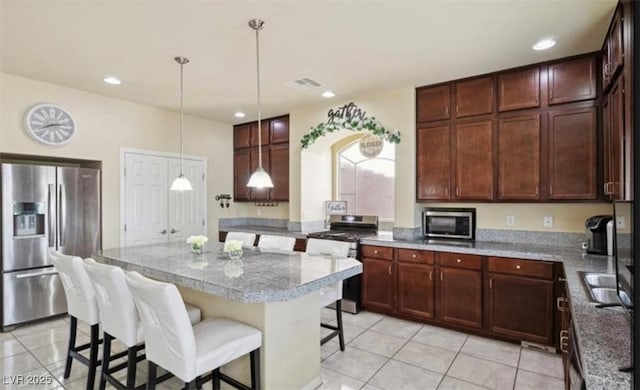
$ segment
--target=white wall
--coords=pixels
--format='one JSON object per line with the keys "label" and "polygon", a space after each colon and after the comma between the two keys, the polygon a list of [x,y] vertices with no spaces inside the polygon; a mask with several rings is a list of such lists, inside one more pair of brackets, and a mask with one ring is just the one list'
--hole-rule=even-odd
{"label": "white wall", "polygon": [[[137,148],[175,153],[179,151],[179,115],[174,112],[114,99],[78,90],[6,74],[0,72],[0,152],[95,160],[103,161],[102,179],[103,207],[103,248],[119,246],[120,213],[119,192],[119,159],[121,147]],[[208,207],[209,237],[217,237],[218,217],[236,216],[245,207],[234,204],[228,209],[221,209],[214,199],[216,193],[233,193],[232,125],[185,116],[184,154],[200,155],[208,158]],[[77,121],[77,134],[70,143],[59,147],[47,146],[34,141],[24,132],[22,122],[25,111],[33,105],[42,102],[55,103],[68,109]]]}

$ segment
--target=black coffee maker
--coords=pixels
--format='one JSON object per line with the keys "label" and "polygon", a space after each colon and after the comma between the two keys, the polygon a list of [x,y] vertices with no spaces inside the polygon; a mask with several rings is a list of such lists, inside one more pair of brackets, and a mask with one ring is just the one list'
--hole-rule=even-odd
{"label": "black coffee maker", "polygon": [[592,216],[585,221],[585,233],[587,245],[586,252],[592,254],[607,255],[608,249],[608,244],[607,223],[613,220],[612,215],[599,215],[597,216]]}

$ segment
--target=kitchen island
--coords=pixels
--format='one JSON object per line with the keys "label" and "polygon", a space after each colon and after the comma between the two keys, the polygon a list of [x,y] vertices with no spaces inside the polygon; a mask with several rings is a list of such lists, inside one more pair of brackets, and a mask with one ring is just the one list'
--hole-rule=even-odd
{"label": "kitchen island", "polygon": [[[240,321],[260,329],[263,333],[263,342],[261,354],[261,377],[263,389],[312,389],[320,385],[320,322],[319,289],[363,272],[361,263],[352,258],[337,258],[294,252],[263,251],[257,248],[245,249],[242,258],[238,260],[229,260],[220,243],[209,244],[201,255],[192,254],[188,246],[181,242],[175,243],[111,249],[100,251],[94,256],[97,261],[107,264],[119,266],[128,271],[136,271],[148,277],[177,285],[185,301],[201,307],[203,317],[226,317]],[[243,357],[223,367],[222,371],[245,383],[249,383],[248,357]]]}

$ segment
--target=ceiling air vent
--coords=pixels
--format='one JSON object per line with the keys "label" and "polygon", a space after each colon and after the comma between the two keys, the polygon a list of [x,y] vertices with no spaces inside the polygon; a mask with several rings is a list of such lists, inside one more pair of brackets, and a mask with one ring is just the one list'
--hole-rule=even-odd
{"label": "ceiling air vent", "polygon": [[303,91],[312,89],[322,86],[320,85],[322,84],[317,81],[307,77],[295,80],[286,83],[286,85],[294,89]]}

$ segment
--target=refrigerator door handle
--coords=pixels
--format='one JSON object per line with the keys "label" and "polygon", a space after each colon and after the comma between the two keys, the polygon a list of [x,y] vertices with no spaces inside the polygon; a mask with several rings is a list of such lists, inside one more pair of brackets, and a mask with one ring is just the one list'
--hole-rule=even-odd
{"label": "refrigerator door handle", "polygon": [[48,184],[47,203],[48,211],[47,209],[48,216],[47,214],[48,222],[48,246],[51,248],[55,247],[56,237],[56,231],[54,221],[55,220],[53,211],[52,206],[52,195],[55,191],[55,188],[53,184]]}
{"label": "refrigerator door handle", "polygon": [[65,245],[64,239],[65,227],[65,222],[64,218],[66,211],[65,198],[64,185],[60,184],[59,187],[59,194],[58,201],[59,199],[58,208],[58,217],[59,215],[58,221],[59,225],[58,232],[58,247],[60,248]]}
{"label": "refrigerator door handle", "polygon": [[40,271],[28,273],[19,274],[14,278],[19,279],[30,278],[34,277],[43,276],[54,275],[58,274],[58,271],[54,270],[48,270],[46,271]]}

